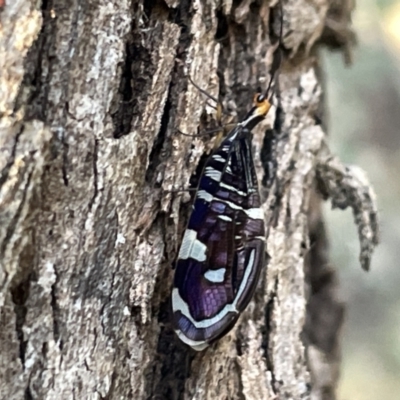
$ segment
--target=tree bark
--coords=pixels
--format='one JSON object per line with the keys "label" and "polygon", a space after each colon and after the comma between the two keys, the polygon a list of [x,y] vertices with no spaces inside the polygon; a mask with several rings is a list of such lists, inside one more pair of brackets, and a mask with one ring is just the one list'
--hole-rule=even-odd
{"label": "tree bark", "polygon": [[340,48],[349,59],[352,38],[349,6],[346,0],[283,0],[283,37],[284,61],[279,75],[278,106],[254,133],[254,152],[264,199],[268,260],[253,300],[231,332],[202,353],[196,353],[179,342],[170,327],[169,302],[173,264],[190,209],[190,197],[180,190],[187,188],[202,156],[211,150],[214,139],[206,135],[192,136],[212,125],[214,110],[207,105],[207,99],[189,82],[188,76],[211,95],[222,98],[225,108],[242,116],[249,109],[256,87],[268,83],[273,47],[279,33],[279,5],[265,1],[101,0],[62,2],[50,0],[41,3],[25,0],[0,2],[0,229],[0,399],[334,399],[340,359],[338,336],[344,308],[337,298],[335,272],[328,262],[320,205],[322,196],[339,208],[352,207],[360,234],[362,264],[366,269],[377,238],[376,207],[372,190],[358,169],[344,167],[330,153],[325,138],[323,93],[318,48],[322,44]]}

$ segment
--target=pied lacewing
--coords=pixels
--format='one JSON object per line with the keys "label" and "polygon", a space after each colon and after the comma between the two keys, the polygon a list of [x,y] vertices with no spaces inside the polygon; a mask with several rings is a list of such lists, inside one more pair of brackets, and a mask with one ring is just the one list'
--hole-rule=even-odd
{"label": "pied lacewing", "polygon": [[228,134],[207,160],[200,178],[190,218],[184,234],[177,260],[172,295],[172,309],[174,330],[182,341],[197,351],[201,351],[230,330],[250,301],[255,290],[265,261],[265,226],[251,146],[251,130],[265,118],[270,108],[270,89],[274,75],[280,64],[280,52],[276,53],[271,72],[271,79],[265,94],[256,94],[252,108],[247,114]]}

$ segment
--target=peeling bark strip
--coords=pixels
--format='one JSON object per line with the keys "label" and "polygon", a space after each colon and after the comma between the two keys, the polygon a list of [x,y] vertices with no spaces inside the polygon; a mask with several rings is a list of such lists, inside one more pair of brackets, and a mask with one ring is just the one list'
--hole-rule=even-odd
{"label": "peeling bark strip", "polygon": [[351,207],[353,211],[355,223],[357,225],[361,249],[359,258],[361,266],[365,270],[369,271],[373,250],[377,246],[379,239],[379,228],[377,212],[376,196],[363,171],[359,168],[355,166],[343,166],[338,159],[333,157],[330,157],[322,161],[317,167],[317,175],[324,194],[331,199],[332,207],[343,209]]}
{"label": "peeling bark strip", "polygon": [[[283,44],[285,60],[279,81],[280,107],[254,135],[255,159],[259,180],[267,162],[274,172],[262,180],[268,184],[263,206],[268,226],[268,268],[264,269],[256,295],[232,332],[200,355],[180,344],[171,330],[168,298],[172,276],[171,269],[191,205],[176,189],[186,188],[202,156],[212,148],[212,139],[183,137],[178,131],[194,134],[212,122],[213,111],[196,88],[188,82],[187,75],[211,95],[224,98],[224,107],[242,117],[256,88],[267,81],[272,58],[269,50],[278,30],[276,2],[192,0],[127,1],[101,0],[66,2],[43,1],[39,9],[36,1],[17,0],[4,2],[0,14],[0,399],[312,399],[334,399],[339,355],[337,336],[343,308],[336,298],[334,271],[325,266],[322,221],[317,201],[310,197],[314,185],[338,207],[352,206],[362,245],[361,263],[367,269],[377,238],[376,205],[371,187],[354,168],[345,168],[327,150],[321,120],[323,105],[317,46],[325,44],[344,50],[348,59],[351,42],[350,7],[347,1],[284,0]],[[328,324],[320,315],[332,315]]]}

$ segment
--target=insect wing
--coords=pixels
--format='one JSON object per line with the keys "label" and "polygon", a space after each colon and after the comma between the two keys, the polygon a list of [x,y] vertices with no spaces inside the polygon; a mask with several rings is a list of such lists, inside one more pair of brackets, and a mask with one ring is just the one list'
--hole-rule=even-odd
{"label": "insect wing", "polygon": [[260,202],[248,131],[244,131],[243,127],[237,126],[228,136],[208,160],[201,177],[192,212],[182,243],[177,262],[172,297],[173,321],[175,329],[180,339],[197,350],[202,350],[211,342],[226,333],[233,325],[250,300],[257,284],[260,271],[264,262],[264,220]]}

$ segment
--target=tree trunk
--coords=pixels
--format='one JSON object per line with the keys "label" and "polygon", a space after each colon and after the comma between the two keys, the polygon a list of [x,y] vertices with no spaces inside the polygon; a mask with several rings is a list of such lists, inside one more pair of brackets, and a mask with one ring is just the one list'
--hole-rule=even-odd
{"label": "tree trunk", "polygon": [[183,192],[203,155],[212,149],[212,136],[187,137],[211,127],[214,111],[206,104],[208,100],[189,82],[188,77],[215,97],[222,96],[224,107],[242,116],[249,108],[257,86],[267,86],[273,46],[279,33],[279,4],[262,1],[107,0],[43,1],[40,9],[33,0],[8,0],[0,3],[0,296],[1,318],[0,343],[0,399],[334,399],[339,365],[338,333],[344,309],[336,297],[335,272],[328,265],[319,193],[332,199],[334,207],[352,206],[360,232],[362,264],[366,268],[377,237],[376,210],[372,191],[357,169],[343,167],[326,146],[318,44],[325,43],[342,49],[348,57],[351,42],[350,13],[346,0],[283,0],[283,37],[284,59],[279,78],[279,105],[254,133],[255,160],[261,181],[267,231],[268,264],[264,269],[254,298],[231,333],[199,354],[180,343],[170,327],[169,300],[173,264],[190,209],[190,196]]}

